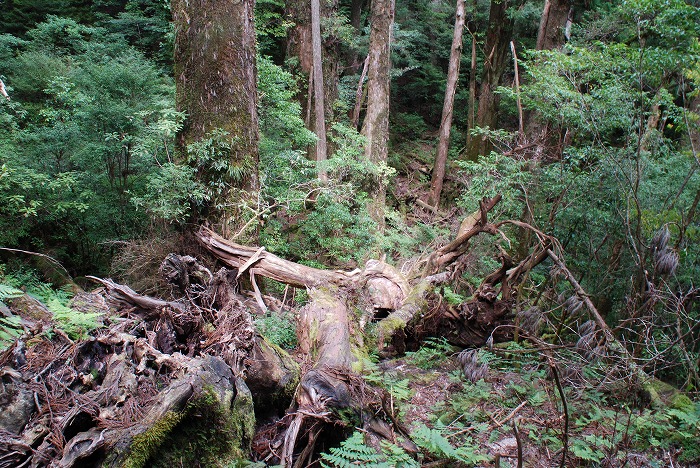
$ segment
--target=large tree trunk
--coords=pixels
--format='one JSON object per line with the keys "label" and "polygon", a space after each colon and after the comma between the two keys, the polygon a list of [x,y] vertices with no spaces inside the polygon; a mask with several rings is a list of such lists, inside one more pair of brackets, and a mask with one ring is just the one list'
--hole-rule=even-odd
{"label": "large tree trunk", "polygon": [[569,17],[573,2],[572,0],[546,0],[541,17],[536,44],[536,50],[550,50],[560,48],[565,42],[565,28]]}
{"label": "large tree trunk", "polygon": [[[508,47],[513,31],[513,20],[508,16],[507,11],[512,2],[508,0],[492,0],[489,17],[489,23],[484,51],[485,57],[479,96],[479,102],[475,125],[483,128],[488,127],[492,129],[496,127],[498,114],[499,98],[495,91],[506,68],[508,55]],[[479,155],[487,154],[491,149],[491,145],[487,138],[479,135],[472,137],[466,154],[469,160],[476,161]]]}
{"label": "large tree trunk", "polygon": [[[231,186],[243,189],[243,193],[256,191],[258,187],[258,135],[255,33],[253,19],[254,0],[227,0],[215,3],[199,0],[174,0],[172,4],[173,19],[175,26],[175,57],[176,99],[177,109],[188,114],[178,138],[178,145],[182,153],[186,155],[188,145],[210,137],[214,131],[225,131],[226,149],[230,165],[244,169],[242,180],[230,180]],[[207,167],[200,167],[200,176],[206,181],[210,175]],[[235,191],[229,190],[228,196],[239,197]],[[224,230],[228,229],[227,223],[222,223]]]}
{"label": "large tree trunk", "polygon": [[[386,164],[388,157],[389,123],[390,72],[391,68],[390,55],[391,34],[394,17],[394,0],[373,0],[371,8],[371,22],[369,56],[367,107],[362,133],[367,139],[365,155],[371,162],[379,165]],[[385,209],[386,187],[383,179],[380,175],[371,194],[373,201],[369,208],[370,213],[381,231],[385,225]]]}
{"label": "large tree trunk", "polygon": [[444,179],[453,115],[454,99],[459,75],[459,71],[462,51],[462,38],[465,19],[465,4],[464,0],[457,0],[454,34],[453,39],[448,70],[447,83],[445,94],[440,128],[439,133],[439,141],[432,175],[431,186],[431,191],[428,204],[438,206]]}

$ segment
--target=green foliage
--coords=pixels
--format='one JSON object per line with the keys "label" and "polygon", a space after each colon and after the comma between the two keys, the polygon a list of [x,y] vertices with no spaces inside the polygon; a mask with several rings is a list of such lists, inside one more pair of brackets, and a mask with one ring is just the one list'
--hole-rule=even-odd
{"label": "green foliage", "polygon": [[446,428],[442,427],[434,428],[429,428],[422,423],[418,428],[411,433],[412,438],[417,445],[429,454],[438,457],[461,462],[471,466],[488,460],[489,458],[483,455],[477,454],[477,447],[471,444],[470,441],[462,441],[458,448],[454,447],[446,437],[449,433]]}
{"label": "green foliage", "polygon": [[146,183],[144,196],[135,196],[130,199],[137,209],[142,208],[155,219],[161,219],[171,222],[184,223],[190,215],[192,206],[200,206],[210,197],[204,186],[195,178],[196,168],[172,163],[166,163],[153,172]]}
{"label": "green foliage", "polygon": [[[93,331],[102,326],[100,319],[103,314],[78,311],[67,306],[72,294],[69,288],[61,289],[55,289],[50,284],[40,281],[34,271],[21,269],[10,273],[5,273],[0,284],[0,302],[3,298],[19,297],[26,293],[18,288],[22,287],[28,295],[43,303],[52,314],[58,328],[65,332],[73,340],[84,339]],[[9,321],[13,323],[16,331],[19,322],[16,317],[11,317]],[[16,336],[17,332],[8,332]]]}
{"label": "green foliage", "polygon": [[91,270],[105,266],[108,252],[102,245],[104,241],[132,236],[144,228],[148,220],[144,213],[132,210],[130,198],[144,196],[149,177],[153,177],[172,152],[174,130],[182,119],[172,109],[174,90],[172,81],[139,52],[132,48],[121,38],[102,28],[83,25],[66,18],[50,17],[29,32],[24,42],[4,35],[2,42],[3,71],[12,101],[0,103],[0,119],[5,131],[0,134],[0,208],[0,243],[32,250],[49,251],[72,271]]}
{"label": "green foliage", "polygon": [[364,441],[364,437],[363,433],[359,431],[355,431],[349,438],[342,442],[339,447],[332,448],[326,453],[321,454],[321,466],[328,468],[351,468],[359,465],[370,468],[412,468],[421,466],[407,454],[406,451],[395,445],[387,443],[383,443],[381,447],[383,449],[379,453],[373,448],[366,445]]}
{"label": "green foliage", "polygon": [[373,449],[364,443],[364,435],[358,431],[353,433],[350,437],[341,443],[340,447],[331,448],[328,453],[323,453],[321,457],[321,466],[325,467],[350,468],[359,464],[370,467],[377,468],[383,468],[391,466],[384,461],[384,457]]}
{"label": "green foliage", "polygon": [[380,370],[379,366],[369,360],[365,359],[362,364],[363,376],[366,381],[371,384],[385,389],[391,396],[393,400],[397,402],[408,401],[413,394],[409,386],[409,380],[396,372],[388,371],[384,372]]}
{"label": "green foliage", "polygon": [[418,351],[405,353],[408,360],[417,367],[428,370],[437,367],[446,360],[454,352],[454,348],[449,344],[445,338],[432,338],[426,339],[423,345]]}
{"label": "green foliage", "polygon": [[66,333],[70,338],[75,340],[84,339],[94,330],[101,327],[99,319],[102,315],[101,313],[94,313],[78,311],[62,304],[57,298],[53,298],[46,303],[47,308],[52,312],[54,320],[56,320],[58,327]]}
{"label": "green foliage", "polygon": [[14,340],[21,336],[23,329],[20,316],[11,316],[9,317],[0,317],[0,351],[2,351],[14,342]]}
{"label": "green foliage", "polygon": [[297,346],[296,323],[294,315],[289,311],[279,313],[269,312],[255,319],[255,325],[259,332],[267,338],[272,343],[284,349],[292,349]]}
{"label": "green foliage", "polygon": [[[0,352],[8,346],[18,337],[22,335],[23,329],[21,322],[21,317],[12,315],[8,316],[0,316]],[[7,284],[0,282],[0,305],[4,305],[3,301],[14,298],[21,297],[24,293],[23,291]]]}

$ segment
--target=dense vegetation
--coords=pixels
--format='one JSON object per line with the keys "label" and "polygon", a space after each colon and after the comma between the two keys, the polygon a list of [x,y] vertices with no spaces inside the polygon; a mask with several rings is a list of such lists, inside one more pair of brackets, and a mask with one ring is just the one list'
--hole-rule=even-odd
{"label": "dense vegetation", "polygon": [[[494,52],[486,50],[491,2],[480,0],[468,2],[461,71],[456,96],[445,187],[436,210],[423,205],[428,194],[447,75],[455,7],[448,1],[413,0],[397,2],[393,30],[389,159],[384,163],[365,158],[365,140],[353,118],[358,83],[370,45],[369,8],[353,23],[353,2],[341,1],[321,23],[326,53],[331,43],[336,67],[337,99],[328,104],[329,160],[320,164],[329,181],[318,181],[319,167],[309,156],[318,139],[309,128],[310,84],[286,40],[295,25],[283,1],[259,0],[256,7],[260,187],[255,198],[231,203],[231,183],[249,168],[230,165],[227,149],[234,143],[220,132],[182,149],[176,141],[187,115],[176,110],[172,55],[174,39],[169,2],[154,0],[104,0],[92,2],[15,0],[8,3],[0,21],[0,74],[9,98],[0,97],[0,247],[0,300],[39,288],[54,312],[63,311],[68,333],[77,337],[91,329],[90,316],[82,323],[65,310],[66,295],[51,293],[44,280],[60,285],[87,274],[112,275],[143,291],[156,290],[156,267],[168,251],[184,251],[195,225],[217,213],[234,212],[242,217],[231,237],[261,245],[284,258],[309,265],[351,269],[380,254],[406,271],[437,246],[445,244],[482,197],[504,196],[494,217],[521,220],[558,239],[569,267],[614,332],[645,371],[696,397],[700,383],[700,120],[700,6],[692,0],[574,1],[562,46],[536,50],[543,2],[535,0],[502,1],[508,5],[509,37],[517,54],[518,75],[509,56],[496,90],[497,126],[468,128],[476,109],[468,94],[472,79],[479,83]],[[580,461],[596,463],[611,455],[624,435],[625,450],[682,447],[685,462],[700,460],[690,441],[699,430],[698,404],[656,414],[604,409],[593,415],[579,403],[573,451]],[[541,321],[531,330],[554,344],[571,343],[586,335],[580,303],[546,263],[533,270],[518,292],[514,311],[535,311]],[[486,274],[498,267],[499,251],[520,259],[526,255],[537,236],[505,227],[500,245],[477,240],[463,275],[435,293],[455,305],[468,299]],[[444,437],[466,429],[447,420],[463,412],[479,383],[460,392],[462,407],[436,409],[439,429],[419,429],[421,443],[467,464],[481,461],[467,445],[457,452]],[[257,326],[287,348],[295,345],[285,317],[261,317]],[[519,362],[527,390],[512,389],[526,399],[537,399],[542,370],[526,368],[533,362]],[[373,219],[371,209],[376,186],[387,186],[385,226]],[[359,445],[356,434],[341,447],[322,456],[335,467]],[[48,276],[51,263],[22,251],[38,252],[56,259],[66,270],[40,281],[30,268]],[[1,344],[18,334],[18,323],[0,317]],[[415,466],[398,447],[383,447],[395,466]],[[612,405],[634,403],[586,391],[584,400]],[[600,441],[586,431],[596,423],[614,429],[611,438]],[[467,154],[474,137],[488,141],[485,154]],[[586,368],[593,381],[606,380],[606,370]],[[472,40],[476,43],[475,67],[468,69]],[[671,433],[674,424],[685,427],[681,435]],[[266,293],[282,293],[270,281]],[[488,354],[498,366],[504,359]]]}

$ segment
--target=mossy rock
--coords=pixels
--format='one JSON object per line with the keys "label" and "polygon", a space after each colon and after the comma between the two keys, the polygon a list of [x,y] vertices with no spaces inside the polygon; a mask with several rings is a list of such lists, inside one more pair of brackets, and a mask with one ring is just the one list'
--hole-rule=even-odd
{"label": "mossy rock", "polygon": [[643,386],[643,389],[647,396],[652,407],[661,407],[668,406],[675,407],[674,402],[678,402],[677,404],[683,404],[682,398],[684,395],[675,387],[667,383],[657,379],[652,379]]}

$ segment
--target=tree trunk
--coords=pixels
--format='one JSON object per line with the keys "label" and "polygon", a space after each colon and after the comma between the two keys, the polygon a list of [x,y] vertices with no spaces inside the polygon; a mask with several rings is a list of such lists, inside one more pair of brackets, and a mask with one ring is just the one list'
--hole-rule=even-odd
{"label": "tree trunk", "polygon": [[453,114],[454,98],[458,80],[462,49],[462,38],[465,19],[465,4],[464,0],[457,0],[454,34],[453,39],[448,70],[447,83],[444,101],[440,128],[439,133],[439,141],[432,175],[431,186],[431,191],[428,204],[438,206],[442,189],[445,172]]}
{"label": "tree trunk", "polygon": [[565,29],[570,13],[573,4],[572,0],[546,0],[541,17],[536,44],[536,50],[550,50],[557,49],[565,43]]}
{"label": "tree trunk", "polygon": [[[508,47],[513,31],[513,20],[507,16],[507,11],[510,4],[509,0],[492,0],[490,10],[489,23],[485,46],[485,58],[479,95],[479,102],[475,125],[483,128],[487,127],[492,129],[496,127],[498,114],[499,98],[495,91],[499,84],[501,76],[505,70],[507,63]],[[467,152],[468,160],[476,161],[479,155],[487,154],[491,149],[491,143],[481,135],[472,136]]]}
{"label": "tree trunk", "polygon": [[[306,123],[308,128],[316,133],[320,137],[320,133],[325,132],[333,120],[333,103],[338,99],[338,40],[334,37],[329,37],[321,41],[323,35],[320,28],[321,19],[331,17],[337,11],[338,5],[337,0],[318,2],[308,2],[300,0],[296,0],[285,3],[286,15],[292,18],[295,24],[288,32],[286,54],[288,58],[297,58],[299,66],[298,74],[307,81],[307,85],[301,85],[298,99],[302,109],[302,114],[307,116]],[[312,14],[312,7],[318,6],[318,28],[321,53],[314,44],[316,24]],[[316,98],[315,76],[322,76],[320,87],[323,91],[322,98]],[[323,107],[323,123],[322,127],[316,109],[319,105]],[[321,62],[322,74],[315,70],[317,57]],[[326,155],[333,150],[328,148],[328,142],[326,137]],[[317,145],[315,154],[317,161],[319,149]]]}
{"label": "tree trunk", "polygon": [[[172,4],[173,19],[175,26],[175,52],[176,102],[178,111],[186,111],[187,117],[178,139],[179,150],[186,155],[188,145],[205,139],[218,129],[226,132],[225,138],[229,143],[225,147],[228,152],[229,164],[243,169],[243,180],[231,181],[231,185],[249,192],[258,190],[258,139],[256,58],[255,35],[253,17],[254,0],[227,0],[215,3],[198,0],[174,0]],[[200,178],[207,179],[207,168],[200,168]]]}
{"label": "tree trunk", "polygon": [[467,148],[470,147],[472,138],[471,133],[474,127],[475,121],[476,90],[477,59],[476,34],[470,30],[471,40],[471,60],[469,84],[468,118],[467,144]]}
{"label": "tree trunk", "polygon": [[318,140],[316,143],[316,157],[318,176],[321,181],[327,181],[327,176],[326,170],[323,165],[327,159],[327,148],[325,114],[324,81],[322,61],[321,33],[320,20],[320,0],[311,0],[311,22],[312,36],[313,68],[313,89],[314,101],[315,129]]}
{"label": "tree trunk", "polygon": [[[546,0],[541,17],[536,45],[536,50],[553,50],[561,48],[565,43],[567,35],[566,29],[570,22],[570,18],[573,11],[573,0]],[[560,135],[550,135],[550,126],[537,120],[535,111],[528,111],[525,117],[527,132],[530,140],[537,142],[534,158],[539,160],[545,152],[546,147],[558,148],[555,152],[561,154],[566,143],[559,145]]]}
{"label": "tree trunk", "polygon": [[[379,165],[386,164],[388,157],[389,123],[390,69],[391,69],[390,56],[391,33],[394,17],[394,0],[373,0],[371,10],[371,24],[369,54],[368,85],[368,92],[367,109],[362,131],[367,139],[365,155],[371,162]],[[385,225],[385,213],[386,183],[380,175],[371,194],[373,202],[369,208],[371,215],[381,231]]]}

